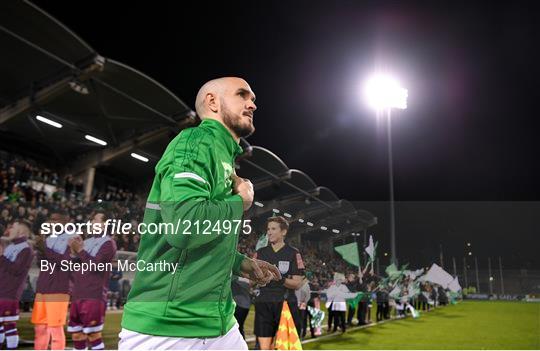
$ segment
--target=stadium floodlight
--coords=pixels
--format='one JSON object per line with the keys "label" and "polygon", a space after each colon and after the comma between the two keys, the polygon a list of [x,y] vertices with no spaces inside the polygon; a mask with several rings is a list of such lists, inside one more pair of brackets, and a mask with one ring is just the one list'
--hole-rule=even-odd
{"label": "stadium floodlight", "polygon": [[393,108],[402,109],[406,109],[407,107],[408,90],[402,87],[399,81],[386,74],[376,74],[369,78],[366,84],[364,93],[368,105],[378,111],[388,110]]}
{"label": "stadium floodlight", "polygon": [[467,242],[467,246],[470,247],[471,245],[470,241],[468,244]]}
{"label": "stadium floodlight", "polygon": [[299,223],[304,223],[304,219],[301,218],[299,219],[298,220]]}
{"label": "stadium floodlight", "polygon": [[132,157],[139,160],[143,162],[148,162],[149,160],[149,159],[139,154],[135,153],[131,153],[131,157]]}
{"label": "stadium floodlight", "polygon": [[253,203],[257,206],[262,208],[263,207],[265,206],[261,203],[257,201],[256,201]]}
{"label": "stadium floodlight", "polygon": [[313,227],[313,223],[308,221],[306,224],[311,227]]}
{"label": "stadium floodlight", "polygon": [[274,209],[276,208],[272,209],[273,212],[277,214],[281,212],[280,211],[279,209]]}
{"label": "stadium floodlight", "polygon": [[320,229],[326,231],[328,228],[325,226],[321,226]]}
{"label": "stadium floodlight", "polygon": [[63,125],[59,123],[44,117],[37,114],[36,119],[39,121],[43,123],[47,124],[56,128],[62,128],[63,126]]}
{"label": "stadium floodlight", "polygon": [[378,118],[382,113],[387,115],[388,145],[389,181],[390,205],[390,233],[391,241],[390,245],[391,257],[391,263],[398,264],[397,259],[395,232],[395,214],[394,197],[392,144],[391,121],[391,109],[407,109],[408,90],[402,87],[398,80],[385,73],[376,73],[367,80],[364,89],[364,96],[367,104],[375,110]]}
{"label": "stadium floodlight", "polygon": [[286,212],[283,214],[283,215],[288,218],[291,218],[292,216],[292,215]]}
{"label": "stadium floodlight", "polygon": [[107,145],[107,142],[103,140],[90,135],[85,135],[85,139],[86,139],[100,145],[105,146]]}
{"label": "stadium floodlight", "polygon": [[333,229],[332,232],[338,234],[341,232],[337,229]]}
{"label": "stadium floodlight", "polygon": [[469,251],[468,254],[470,256],[472,256],[472,252]]}

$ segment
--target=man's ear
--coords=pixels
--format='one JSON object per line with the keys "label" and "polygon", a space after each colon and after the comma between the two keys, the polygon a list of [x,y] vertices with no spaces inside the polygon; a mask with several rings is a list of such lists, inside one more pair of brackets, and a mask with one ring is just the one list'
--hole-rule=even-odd
{"label": "man's ear", "polygon": [[219,107],[219,102],[216,95],[213,93],[207,93],[205,100],[208,107],[213,113],[218,113]]}

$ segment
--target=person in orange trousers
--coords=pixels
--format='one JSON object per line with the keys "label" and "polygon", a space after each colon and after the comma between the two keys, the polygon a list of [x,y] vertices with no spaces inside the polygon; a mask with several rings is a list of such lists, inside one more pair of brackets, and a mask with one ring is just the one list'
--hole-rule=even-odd
{"label": "person in orange trousers", "polygon": [[[66,342],[64,329],[70,297],[69,292],[70,272],[61,270],[60,265],[63,260],[71,260],[69,245],[71,235],[65,233],[55,236],[50,236],[45,239],[41,232],[37,237],[35,246],[38,253],[38,259],[37,263],[40,270],[36,286],[36,295],[31,320],[34,325],[35,335],[34,346],[35,350],[47,350],[50,344],[52,350],[65,350]],[[52,212],[49,224],[59,223],[65,225],[69,220],[68,214],[59,209]]]}

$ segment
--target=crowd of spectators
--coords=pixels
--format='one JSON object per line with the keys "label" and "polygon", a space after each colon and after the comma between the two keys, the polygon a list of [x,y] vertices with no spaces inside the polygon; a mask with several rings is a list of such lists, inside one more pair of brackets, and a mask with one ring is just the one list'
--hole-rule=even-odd
{"label": "crowd of spectators", "polygon": [[[96,192],[92,201],[85,201],[83,196],[84,184],[81,179],[75,180],[71,174],[61,179],[57,173],[30,160],[0,152],[0,236],[5,234],[9,226],[14,220],[23,219],[31,223],[34,235],[38,234],[42,223],[48,220],[50,215],[53,210],[59,209],[69,214],[72,222],[77,223],[87,222],[91,213],[98,208],[105,209],[111,218],[118,219],[124,222],[131,222],[134,229],[142,219],[144,208],[144,201],[136,193],[124,188],[109,187],[103,191]],[[118,250],[137,251],[140,236],[139,232],[132,235],[114,235]]]}
{"label": "crowd of spectators", "polygon": [[[70,173],[61,179],[57,173],[31,160],[7,154],[0,152],[0,234],[5,233],[7,228],[12,221],[18,219],[24,219],[32,223],[34,235],[39,232],[41,224],[47,220],[54,209],[61,209],[69,214],[72,222],[77,223],[87,222],[93,210],[100,208],[106,209],[110,217],[124,222],[131,222],[134,229],[141,222],[144,212],[144,198],[125,188],[109,187],[101,191],[95,191],[91,201],[85,201],[83,196],[84,184],[81,179],[75,179]],[[319,250],[317,246],[305,241],[299,248],[308,271],[324,287],[330,285],[334,272],[354,272],[354,268],[348,264],[335,254]],[[114,235],[118,250],[137,252],[141,234],[136,233],[132,235]],[[254,233],[248,235],[241,235],[238,246],[239,251],[251,257],[254,255],[256,246],[259,236]]]}

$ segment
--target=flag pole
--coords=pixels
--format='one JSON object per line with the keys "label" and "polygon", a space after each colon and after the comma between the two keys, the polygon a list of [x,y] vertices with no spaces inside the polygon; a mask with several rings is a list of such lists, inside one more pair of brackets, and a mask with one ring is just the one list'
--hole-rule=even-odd
{"label": "flag pole", "polygon": [[362,283],[362,279],[364,275],[362,273],[362,262],[360,262],[360,248],[358,245],[358,237],[355,237],[356,243],[356,249],[358,252],[358,278],[360,282],[361,283]]}

